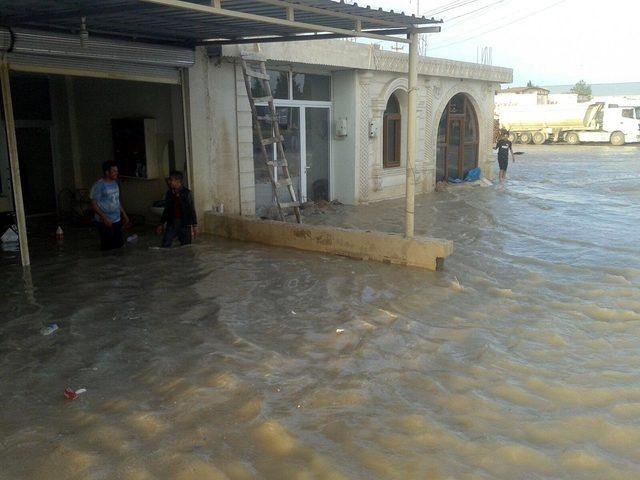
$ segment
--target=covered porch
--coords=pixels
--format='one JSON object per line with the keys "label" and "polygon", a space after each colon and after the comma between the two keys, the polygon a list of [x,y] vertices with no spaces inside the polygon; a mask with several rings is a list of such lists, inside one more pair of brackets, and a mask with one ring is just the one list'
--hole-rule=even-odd
{"label": "covered porch", "polygon": [[[24,266],[30,265],[23,184],[21,180],[17,129],[19,120],[15,119],[11,89],[11,72],[72,77],[99,77],[110,80],[142,81],[171,78],[178,88],[175,98],[176,107],[172,114],[174,131],[170,139],[174,145],[183,144],[157,169],[155,179],[160,180],[163,172],[182,155],[190,187],[194,193],[201,212],[212,207],[208,192],[211,186],[196,173],[212,159],[193,155],[194,136],[193,111],[202,105],[202,99],[194,98],[188,90],[189,61],[188,52],[198,46],[213,48],[217,45],[293,41],[327,38],[360,37],[410,43],[409,82],[409,118],[407,146],[415,145],[415,124],[411,110],[415,108],[417,37],[420,33],[438,31],[440,27],[423,27],[439,22],[433,19],[420,18],[323,0],[311,2],[290,2],[278,0],[261,0],[257,2],[229,1],[198,2],[174,0],[106,1],[84,2],[83,8],[73,4],[32,1],[20,3],[1,1],[2,24],[8,26],[1,31],[3,110],[7,134],[6,140],[10,170],[12,202],[19,230],[21,261]],[[405,237],[413,237],[413,201],[415,148],[407,148],[406,217]]]}

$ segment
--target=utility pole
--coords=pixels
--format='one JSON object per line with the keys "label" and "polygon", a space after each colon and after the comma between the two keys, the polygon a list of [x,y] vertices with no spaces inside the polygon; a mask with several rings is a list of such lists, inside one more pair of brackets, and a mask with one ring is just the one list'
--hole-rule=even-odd
{"label": "utility pole", "polygon": [[405,210],[406,214],[405,221],[405,238],[412,238],[414,234],[415,174],[416,142],[417,124],[416,119],[417,115],[418,61],[419,34],[415,30],[411,30],[408,36],[410,41],[409,48],[408,91],[408,111],[407,134],[406,188]]}

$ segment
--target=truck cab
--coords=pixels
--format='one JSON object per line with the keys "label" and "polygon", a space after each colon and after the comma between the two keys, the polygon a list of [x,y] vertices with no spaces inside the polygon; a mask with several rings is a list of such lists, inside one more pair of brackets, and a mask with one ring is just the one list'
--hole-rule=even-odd
{"label": "truck cab", "polygon": [[636,106],[621,106],[610,104],[606,105],[600,102],[591,105],[585,115],[585,129],[579,131],[569,132],[565,132],[565,138],[569,143],[586,142],[609,142],[613,145],[623,145],[626,143],[631,143],[640,142],[640,107]]}

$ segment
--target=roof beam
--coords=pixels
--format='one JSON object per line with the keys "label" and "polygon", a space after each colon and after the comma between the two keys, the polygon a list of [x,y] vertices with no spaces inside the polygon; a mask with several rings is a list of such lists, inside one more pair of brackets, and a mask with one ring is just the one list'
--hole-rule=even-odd
{"label": "roof beam", "polygon": [[[378,18],[346,13],[309,6],[307,5],[295,4],[282,0],[256,0],[260,3],[276,6],[280,6],[284,8],[293,8],[294,11],[302,11],[326,16],[357,21],[358,20],[377,25],[398,28],[406,28],[412,26],[408,24],[379,19]],[[428,21],[424,23],[430,23]]]}
{"label": "roof beam", "polygon": [[[242,44],[265,43],[291,42],[294,41],[305,41],[322,40],[347,38],[355,36],[354,34],[347,36],[341,34],[325,33],[318,34],[305,34],[285,36],[244,37],[235,39],[220,39],[200,41],[195,44],[200,45],[231,45]],[[394,30],[384,30],[387,35],[399,34],[397,35],[407,34],[407,29],[398,29]]]}
{"label": "roof beam", "polygon": [[[246,20],[304,30],[311,32],[316,32],[323,33],[328,32],[342,35],[346,37],[362,37],[385,41],[392,41],[400,43],[409,43],[409,39],[392,37],[384,35],[345,29],[312,24],[270,17],[220,8],[216,7],[203,5],[181,0],[140,0],[141,2],[165,6],[166,7],[191,11],[213,15]],[[410,26],[405,26],[407,30],[411,28]]]}

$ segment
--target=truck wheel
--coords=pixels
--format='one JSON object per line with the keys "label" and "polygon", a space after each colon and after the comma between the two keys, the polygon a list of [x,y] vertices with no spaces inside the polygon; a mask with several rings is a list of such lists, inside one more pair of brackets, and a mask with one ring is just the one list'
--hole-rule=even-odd
{"label": "truck wheel", "polygon": [[613,133],[612,134],[610,138],[610,143],[615,146],[620,146],[625,145],[626,141],[624,133],[617,131]]}
{"label": "truck wheel", "polygon": [[576,145],[580,143],[579,135],[574,132],[570,132],[565,135],[565,140],[568,144],[572,145]]}
{"label": "truck wheel", "polygon": [[513,133],[509,133],[508,139],[513,143],[516,143],[517,141],[517,135]]}
{"label": "truck wheel", "polygon": [[546,135],[542,132],[535,132],[533,135],[532,140],[533,138],[533,143],[537,145],[541,145],[545,143],[546,139]]}
{"label": "truck wheel", "polygon": [[525,144],[529,144],[531,141],[531,134],[528,132],[524,132],[520,134],[520,139],[521,143]]}

